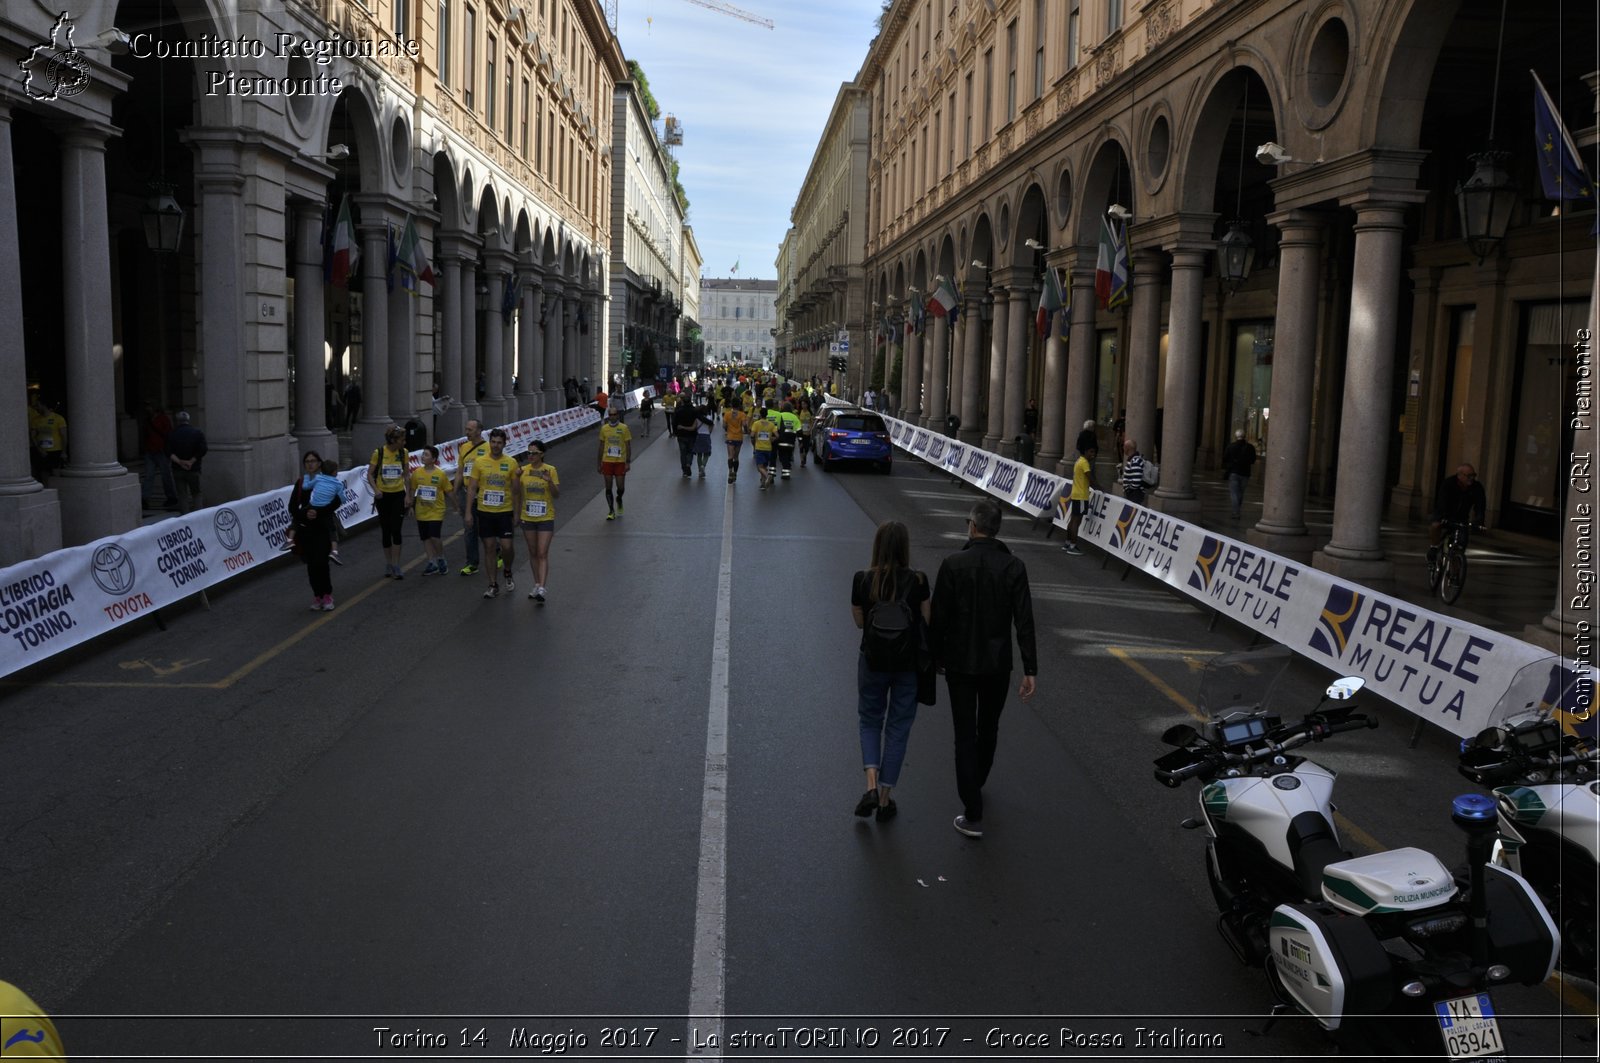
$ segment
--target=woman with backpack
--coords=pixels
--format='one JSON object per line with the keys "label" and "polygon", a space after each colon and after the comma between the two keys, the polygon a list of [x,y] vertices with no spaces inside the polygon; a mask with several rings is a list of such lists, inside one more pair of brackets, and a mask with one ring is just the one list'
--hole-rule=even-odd
{"label": "woman with backpack", "polygon": [[904,524],[889,520],[878,527],[873,543],[870,568],[854,574],[850,607],[856,626],[863,631],[858,664],[858,707],[863,764],[868,788],[853,812],[860,818],[875,814],[880,823],[895,817],[897,809],[890,792],[897,783],[917,709],[919,655],[925,642],[924,630],[929,618],[929,585],[925,574],[910,568],[909,532]]}

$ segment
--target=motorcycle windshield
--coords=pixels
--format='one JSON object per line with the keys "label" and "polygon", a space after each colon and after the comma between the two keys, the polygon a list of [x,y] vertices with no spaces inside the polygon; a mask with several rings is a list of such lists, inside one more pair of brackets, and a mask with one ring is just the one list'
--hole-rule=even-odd
{"label": "motorcycle windshield", "polygon": [[1293,657],[1291,649],[1279,643],[1254,649],[1218,655],[1207,664],[1200,681],[1198,709],[1211,719],[1235,713],[1249,713],[1269,708],[1273,691],[1286,671]]}
{"label": "motorcycle windshield", "polygon": [[1555,655],[1550,655],[1534,661],[1519,670],[1490,714],[1487,726],[1498,727],[1512,720],[1535,716],[1553,718],[1581,733],[1585,730],[1592,734],[1594,729],[1596,681],[1600,674],[1594,665]]}

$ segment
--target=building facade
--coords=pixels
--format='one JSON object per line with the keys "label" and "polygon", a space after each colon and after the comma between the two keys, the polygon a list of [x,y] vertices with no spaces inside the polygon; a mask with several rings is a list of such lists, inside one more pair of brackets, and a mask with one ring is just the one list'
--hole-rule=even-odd
{"label": "building facade", "polygon": [[701,327],[704,346],[704,361],[711,363],[753,363],[773,367],[777,348],[777,282],[773,280],[727,278],[700,280]]}
{"label": "building facade", "polygon": [[850,83],[841,87],[791,213],[791,225],[778,259],[779,317],[794,376],[806,378],[828,374],[833,351],[848,350],[845,374],[840,390],[859,395],[865,389],[875,328],[867,297],[864,264],[866,241],[870,129],[868,93]]}
{"label": "building facade", "polygon": [[[1595,10],[1523,10],[1508,28],[1493,0],[1382,2],[1375,0],[898,0],[887,10],[855,83],[870,96],[872,135],[866,257],[870,299],[886,307],[894,392],[906,417],[939,427],[953,410],[967,439],[1013,453],[1028,402],[1040,409],[1039,464],[1067,470],[1078,425],[1096,419],[1103,456],[1112,444],[1104,425],[1126,411],[1127,432],[1163,461],[1153,505],[1179,515],[1195,510],[1194,472],[1216,468],[1223,445],[1240,429],[1264,452],[1265,512],[1248,539],[1353,578],[1381,578],[1393,570],[1377,537],[1381,519],[1422,520],[1444,475],[1468,460],[1488,486],[1491,523],[1512,533],[1576,542],[1565,454],[1593,452],[1589,422],[1571,416],[1583,359],[1570,346],[1593,315],[1594,211],[1542,195],[1526,71],[1536,69],[1563,108],[1577,142],[1593,155]],[[1489,146],[1488,126],[1515,188],[1503,231],[1468,248],[1455,192]],[[1096,295],[1096,262],[1102,239],[1124,238],[1131,280],[1106,307]],[[953,278],[962,307],[956,326],[914,313],[942,277]],[[1071,306],[1040,335],[1035,319],[1046,269],[1055,269]],[[1332,541],[1312,542],[1304,517],[1310,498],[1333,501]],[[1574,631],[1578,615],[1562,601],[1545,622],[1542,636]],[[1223,259],[1221,243],[1249,251]]]}
{"label": "building facade", "polygon": [[630,78],[616,85],[613,94],[613,159],[611,235],[611,316],[608,377],[631,368],[652,377],[656,366],[675,363],[680,342],[679,323],[683,311],[682,266],[684,226],[684,211],[674,189],[670,157],[660,140],[637,85]]}
{"label": "building facade", "polygon": [[689,364],[697,364],[703,360],[700,318],[700,273],[703,267],[703,257],[690,227],[686,224],[683,228],[679,272],[684,311],[679,320],[679,362]]}
{"label": "building facade", "polygon": [[[69,460],[45,488],[19,467],[0,471],[0,563],[127,530],[140,522],[140,484],[123,463],[139,460],[141,406],[188,410],[209,439],[202,484],[209,503],[286,484],[303,448],[347,452],[364,461],[391,420],[430,419],[435,385],[448,398],[435,430],[453,436],[468,417],[504,422],[560,403],[560,380],[596,364],[605,286],[612,88],[625,69],[598,0],[293,2],[165,0],[149,4],[90,2],[73,14],[70,38],[41,5],[19,5],[0,21],[0,51],[55,61],[0,82],[0,254],[43,265],[35,277],[0,281],[0,319],[20,323],[0,340],[0,404],[32,385],[69,420]],[[0,418],[15,437],[0,452],[27,457],[26,418]],[[400,248],[424,276],[415,280],[396,261]],[[342,405],[349,383],[360,386],[359,408]]]}

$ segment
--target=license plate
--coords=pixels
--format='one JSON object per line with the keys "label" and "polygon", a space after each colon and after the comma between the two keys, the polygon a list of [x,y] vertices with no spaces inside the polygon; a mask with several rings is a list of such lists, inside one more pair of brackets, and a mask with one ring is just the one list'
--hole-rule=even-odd
{"label": "license plate", "polygon": [[1434,1006],[1449,1059],[1469,1059],[1501,1054],[1504,1047],[1489,994],[1477,994],[1438,1002]]}

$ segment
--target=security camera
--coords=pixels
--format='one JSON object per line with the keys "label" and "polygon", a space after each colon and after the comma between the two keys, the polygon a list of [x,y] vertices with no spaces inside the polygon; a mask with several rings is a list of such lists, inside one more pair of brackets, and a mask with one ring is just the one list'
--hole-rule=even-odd
{"label": "security camera", "polygon": [[1107,209],[1106,213],[1111,216],[1120,220],[1126,221],[1132,218],[1132,212],[1126,207],[1120,204],[1112,204]]}
{"label": "security camera", "polygon": [[988,265],[981,261],[975,259],[971,262],[971,266],[980,270],[988,270]]}
{"label": "security camera", "polygon": [[1044,246],[1040,242],[1033,238],[1029,238],[1024,241],[1026,248],[1040,251],[1044,250]]}
{"label": "security camera", "polygon": [[1284,147],[1274,142],[1269,141],[1260,145],[1256,150],[1255,156],[1257,161],[1265,165],[1278,166],[1294,160]]}
{"label": "security camera", "polygon": [[317,157],[326,160],[338,160],[348,158],[351,153],[350,149],[347,144],[337,143],[329,146],[327,152]]}
{"label": "security camera", "polygon": [[131,38],[127,32],[115,27],[111,27],[97,36],[88,43],[87,48],[104,48],[110,55],[126,55],[130,52]]}

